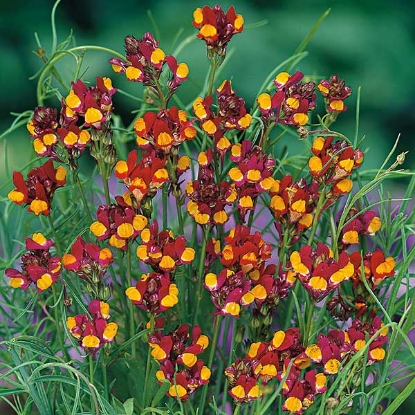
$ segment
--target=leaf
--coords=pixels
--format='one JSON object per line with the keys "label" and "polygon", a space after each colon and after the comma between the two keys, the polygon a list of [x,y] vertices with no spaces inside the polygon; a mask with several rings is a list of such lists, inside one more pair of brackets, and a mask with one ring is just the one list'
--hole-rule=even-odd
{"label": "leaf", "polygon": [[133,415],[134,411],[134,398],[128,398],[123,404],[124,410],[125,408],[126,415]]}

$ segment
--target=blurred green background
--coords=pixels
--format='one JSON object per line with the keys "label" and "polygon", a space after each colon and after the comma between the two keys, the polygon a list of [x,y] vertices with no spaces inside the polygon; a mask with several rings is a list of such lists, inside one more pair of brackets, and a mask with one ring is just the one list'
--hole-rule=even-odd
{"label": "blurred green background", "polygon": [[[327,77],[335,73],[346,80],[355,93],[347,101],[349,111],[341,116],[335,128],[352,138],[354,134],[357,90],[361,86],[361,116],[359,134],[367,136],[362,149],[370,149],[364,165],[368,168],[378,168],[400,133],[401,137],[397,152],[410,151],[404,167],[415,169],[415,155],[411,153],[415,120],[414,100],[415,86],[415,26],[413,22],[412,1],[370,0],[343,1],[339,0],[238,0],[233,2],[225,1],[220,4],[225,10],[232,4],[244,15],[246,26],[245,32],[233,38],[229,48],[234,50],[231,64],[224,69],[221,78],[232,77],[233,87],[251,106],[263,81],[272,69],[290,56],[320,16],[330,7],[331,11],[307,48],[309,55],[295,67],[308,75]],[[193,8],[206,4],[197,1],[171,0],[140,1],[126,0],[119,2],[100,0],[76,1],[62,0],[57,10],[56,19],[59,42],[64,41],[72,28],[77,45],[90,44],[103,45],[123,53],[125,35],[130,34],[140,38],[145,31],[152,31],[165,51],[169,52],[179,30],[183,30],[179,41],[196,32],[191,24]],[[13,120],[12,112],[18,113],[36,107],[36,82],[28,79],[42,67],[42,61],[32,52],[37,49],[34,33],[37,33],[46,51],[50,51],[51,43],[50,15],[54,0],[38,0],[34,2],[15,0],[0,3],[0,92],[0,131],[7,129]],[[203,41],[193,41],[177,57],[190,66],[190,81],[180,88],[180,97],[188,103],[200,89],[207,66]],[[22,166],[33,155],[30,140],[25,129],[21,128],[0,141],[0,152],[2,160],[6,159],[11,171]],[[107,62],[109,55],[89,51],[85,61],[85,78],[93,81],[96,75],[111,76],[115,86],[139,94],[139,86],[123,82],[123,76],[115,76]],[[119,95],[115,97],[116,111],[123,115],[127,124],[132,118],[133,102]],[[4,163],[0,163],[0,195],[5,195],[10,189],[10,171],[5,171]],[[265,20],[269,23],[259,27],[249,27]]]}
{"label": "blurred green background", "polygon": [[[316,75],[322,78],[336,73],[345,80],[355,93],[347,101],[349,111],[341,116],[334,128],[352,138],[355,131],[356,92],[361,86],[361,99],[359,136],[366,135],[363,150],[370,149],[364,165],[368,168],[379,168],[400,133],[401,139],[396,153],[409,151],[404,167],[415,170],[414,138],[415,120],[415,32],[413,1],[399,0],[306,0],[238,0],[219,2],[225,11],[232,3],[245,19],[246,30],[231,41],[232,63],[223,70],[221,79],[232,77],[233,87],[239,95],[245,98],[249,107],[257,96],[259,87],[272,69],[291,55],[320,16],[330,7],[330,13],[306,49],[310,54],[293,69],[302,71],[307,75]],[[178,31],[182,30],[179,41],[196,32],[191,24],[193,9],[204,6],[205,2],[178,0],[158,0],[150,1],[130,0],[116,1],[96,0],[76,1],[62,0],[57,10],[56,19],[59,42],[65,41],[72,28],[77,45],[96,44],[124,52],[124,35],[130,34],[140,38],[145,31],[152,31],[166,52],[172,52],[171,48]],[[50,15],[54,0],[16,0],[0,2],[0,132],[6,131],[14,119],[11,113],[18,113],[36,107],[36,81],[28,79],[41,68],[42,63],[33,52],[37,48],[34,33],[37,33],[46,51],[50,51],[51,37]],[[23,127],[0,140],[0,196],[4,196],[12,189],[11,172],[21,168],[34,156],[27,130]],[[200,89],[208,66],[203,41],[193,41],[178,56],[179,62],[186,62],[190,69],[190,81],[180,88],[180,97],[188,103]],[[123,77],[114,75],[106,61],[112,55],[89,52],[84,63],[85,78],[93,81],[96,75],[111,76],[115,87],[127,89],[130,93],[140,95],[140,86],[123,82]],[[133,118],[134,102],[116,94],[115,103],[117,112],[123,115],[127,124]],[[410,413],[411,402],[400,413]],[[268,24],[257,27],[251,27],[265,20]],[[401,180],[397,185],[404,186],[405,182]]]}

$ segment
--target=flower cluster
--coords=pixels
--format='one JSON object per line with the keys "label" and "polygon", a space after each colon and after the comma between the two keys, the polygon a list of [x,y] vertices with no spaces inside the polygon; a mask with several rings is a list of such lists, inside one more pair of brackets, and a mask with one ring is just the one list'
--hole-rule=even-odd
{"label": "flower cluster", "polygon": [[169,97],[173,94],[181,83],[186,80],[189,71],[186,63],[178,63],[174,56],[165,54],[151,33],[147,32],[139,39],[131,35],[125,37],[125,45],[126,61],[119,58],[111,58],[109,61],[112,65],[113,70],[117,73],[125,73],[126,77],[129,81],[138,82],[151,87],[157,92],[158,81],[166,63],[171,73],[170,79],[167,83],[169,91]]}
{"label": "flower cluster", "polygon": [[136,305],[150,314],[157,315],[174,306],[178,303],[178,289],[176,284],[171,281],[171,275],[168,273],[162,273],[152,272],[147,274],[143,274],[135,286],[128,287],[125,292],[126,296]]}
{"label": "flower cluster", "polygon": [[133,240],[138,237],[143,229],[147,226],[148,222],[147,218],[141,214],[137,214],[133,207],[129,204],[120,196],[115,196],[116,203],[105,205],[100,205],[97,210],[97,220],[90,225],[91,232],[100,240],[108,240],[109,245],[118,248],[122,250],[126,250],[128,246],[128,241]]}
{"label": "flower cluster", "polygon": [[229,393],[236,402],[247,402],[257,399],[263,395],[264,386],[272,379],[285,380],[283,387],[283,393],[285,397],[283,409],[299,415],[314,402],[315,395],[322,393],[326,390],[326,376],[322,373],[318,373],[314,370],[307,370],[302,379],[300,374],[303,369],[307,369],[310,365],[310,360],[305,353],[305,348],[301,345],[299,331],[295,328],[291,328],[284,331],[276,331],[270,342],[255,342],[251,344],[244,358],[239,358],[230,366],[225,369],[225,375],[229,382]]}
{"label": "flower cluster", "polygon": [[107,321],[110,317],[108,304],[102,301],[94,300],[88,304],[88,314],[79,314],[74,316],[70,316],[67,318],[66,325],[69,331],[82,347],[93,355],[97,353],[100,348],[109,343],[112,343],[117,333],[118,329],[117,323]]}
{"label": "flower cluster", "polygon": [[34,233],[32,238],[26,237],[25,242],[27,251],[21,257],[21,271],[11,268],[5,269],[5,275],[10,278],[9,283],[13,288],[21,288],[24,290],[28,289],[32,284],[36,285],[39,293],[49,288],[52,284],[56,283],[61,272],[61,261],[60,257],[52,256],[50,249],[54,244],[52,240],[47,240],[43,234],[39,233]]}
{"label": "flower cluster", "polygon": [[109,248],[100,249],[100,247],[93,243],[86,243],[82,237],[79,236],[71,248],[71,253],[63,254],[62,261],[64,268],[77,274],[79,277],[87,282],[87,290],[92,293],[95,298],[105,301],[110,297],[110,291],[108,287],[102,284],[103,277],[107,269],[113,261],[113,254]]}
{"label": "flower cluster", "polygon": [[170,386],[167,395],[173,397],[177,397],[184,400],[194,393],[199,387],[208,383],[211,374],[210,370],[198,356],[208,347],[209,343],[208,337],[202,333],[199,326],[195,325],[192,330],[192,335],[189,334],[189,325],[183,324],[176,329],[164,336],[161,331],[156,331],[149,335],[148,342],[151,348],[151,354],[160,364],[160,369],[155,373],[160,384],[163,381],[170,381]]}
{"label": "flower cluster", "polygon": [[186,247],[186,239],[184,235],[174,238],[173,233],[167,230],[162,230],[159,232],[158,220],[154,220],[150,226],[142,230],[141,235],[141,245],[138,246],[136,252],[139,260],[151,266],[154,271],[159,272],[173,272],[178,266],[191,263],[194,260],[195,252],[194,248]]}
{"label": "flower cluster", "polygon": [[231,81],[225,80],[220,87],[216,89],[217,99],[217,111],[212,111],[211,107],[213,106],[214,101],[211,95],[204,98],[198,97],[193,103],[193,110],[199,122],[202,129],[210,136],[214,137],[214,142],[215,146],[228,130],[245,130],[250,126],[252,119],[252,115],[247,112],[244,99],[237,96],[231,85]]}
{"label": "flower cluster", "polygon": [[151,210],[147,205],[164,183],[169,181],[168,173],[165,167],[166,160],[165,157],[159,157],[154,150],[142,154],[141,158],[138,158],[137,150],[132,150],[128,155],[127,161],[119,160],[115,167],[115,173],[116,177],[122,180],[128,189],[130,202],[137,208],[141,209],[145,212]]}
{"label": "flower cluster", "polygon": [[291,75],[286,72],[282,72],[277,75],[274,80],[276,91],[272,96],[267,93],[262,93],[257,99],[259,109],[264,123],[267,127],[271,124],[279,123],[284,124],[298,126],[303,126],[307,124],[309,120],[308,112],[312,110],[316,107],[315,83],[311,82],[301,82],[304,76],[302,72],[298,71]]}
{"label": "flower cluster", "polygon": [[344,103],[344,100],[351,95],[352,92],[350,87],[346,86],[344,80],[340,79],[337,75],[333,75],[327,80],[323,79],[318,85],[317,88],[320,92],[324,98],[325,103],[327,111],[331,113],[339,113],[348,110]]}
{"label": "flower cluster", "polygon": [[53,196],[56,190],[66,184],[66,170],[63,166],[54,167],[52,159],[40,166],[32,168],[27,175],[27,180],[24,180],[22,173],[18,171],[13,172],[13,182],[16,188],[9,192],[8,197],[10,200],[18,205],[24,205],[28,206],[27,210],[33,213],[37,216],[41,215],[49,215],[51,210],[51,204]]}
{"label": "flower cluster", "polygon": [[226,181],[222,181],[219,183],[215,183],[215,176],[213,164],[213,153],[212,149],[208,149],[208,151],[200,153],[198,157],[199,168],[198,179],[187,183],[185,188],[186,194],[189,199],[187,206],[187,211],[192,218],[200,225],[215,224],[223,224],[227,222],[230,217],[224,207],[232,205],[237,197],[235,186]]}
{"label": "flower cluster", "polygon": [[223,10],[219,5],[215,5],[213,8],[206,6],[196,9],[193,14],[193,24],[199,31],[197,37],[205,41],[207,49],[207,55],[209,59],[216,59],[218,66],[222,63],[225,57],[227,49],[227,46],[233,36],[243,31],[244,20],[241,14],[237,14],[234,7],[232,5],[225,14]]}
{"label": "flower cluster", "polygon": [[298,251],[293,251],[290,256],[290,260],[287,266],[294,271],[296,275],[311,297],[316,301],[320,301],[333,291],[344,281],[350,278],[354,275],[355,268],[348,254],[344,251],[341,252],[337,260],[333,258],[333,253],[329,247],[319,241],[315,250],[309,245],[305,245]]}

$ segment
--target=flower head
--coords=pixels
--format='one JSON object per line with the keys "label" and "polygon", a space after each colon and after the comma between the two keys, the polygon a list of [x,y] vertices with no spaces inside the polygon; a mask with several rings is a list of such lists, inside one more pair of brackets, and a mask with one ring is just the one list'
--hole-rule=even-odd
{"label": "flower head", "polygon": [[13,202],[19,205],[24,204],[28,206],[28,211],[33,213],[37,216],[41,214],[45,215],[49,215],[51,208],[51,204],[54,193],[56,189],[66,184],[66,170],[63,166],[54,167],[52,160],[48,160],[47,162],[40,166],[32,169],[27,176],[27,180],[24,180],[23,175],[19,172],[13,172],[13,183],[17,187],[8,194],[8,198]]}
{"label": "flower head", "polygon": [[226,54],[227,46],[233,36],[243,31],[244,20],[241,14],[236,14],[233,6],[230,7],[226,13],[223,10],[219,5],[215,5],[213,8],[206,6],[196,9],[193,14],[194,19],[192,24],[200,31],[197,35],[198,38],[204,40],[206,43],[208,59],[212,59],[216,56],[218,56],[218,64],[222,63]]}
{"label": "flower head", "polygon": [[61,262],[60,257],[51,256],[50,249],[54,244],[52,240],[47,240],[42,233],[36,233],[30,238],[26,237],[25,242],[27,251],[21,257],[21,271],[11,268],[5,269],[5,275],[10,278],[9,283],[13,288],[21,288],[25,291],[32,284],[36,285],[39,293],[49,288],[52,284],[56,283],[61,271]]}

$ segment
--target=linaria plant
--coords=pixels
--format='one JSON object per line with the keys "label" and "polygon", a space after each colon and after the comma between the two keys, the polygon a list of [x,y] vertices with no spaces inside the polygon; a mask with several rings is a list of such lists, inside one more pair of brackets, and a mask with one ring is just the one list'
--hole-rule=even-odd
{"label": "linaria plant", "polygon": [[[30,164],[13,173],[1,209],[3,245],[0,335],[1,344],[0,398],[18,414],[223,414],[393,414],[414,389],[415,350],[408,336],[415,318],[414,292],[410,271],[415,256],[413,214],[409,208],[415,184],[413,174],[404,168],[405,154],[395,154],[395,146],[376,170],[364,170],[366,151],[363,136],[348,137],[335,129],[338,117],[359,124],[359,89],[335,74],[315,78],[299,70],[308,42],[328,13],[321,17],[291,57],[279,64],[259,86],[256,100],[249,105],[228,80],[221,77],[221,67],[229,64],[229,44],[234,36],[246,36],[244,18],[232,6],[226,11],[219,5],[189,9],[189,22],[196,31],[168,55],[152,33],[127,34],[117,52],[102,46],[76,46],[71,36],[60,45],[53,30],[53,50],[36,49],[42,65],[37,74],[37,107],[19,115],[5,136],[25,124],[36,155]],[[206,52],[209,68],[204,86],[190,103],[179,99],[180,86],[192,79],[192,62],[182,62],[179,51],[194,39]],[[89,51],[101,52],[101,66],[114,75],[89,78],[82,59]],[[117,95],[126,94],[136,105],[133,122],[127,126],[117,112]],[[398,197],[383,190],[384,181],[403,180],[408,192]],[[357,115],[347,114],[347,104],[356,100]],[[303,145],[303,153],[289,150],[294,141]],[[128,92],[116,86],[127,79]],[[92,174],[84,171],[86,163],[93,166]],[[56,6],[52,10],[53,29]]]}

